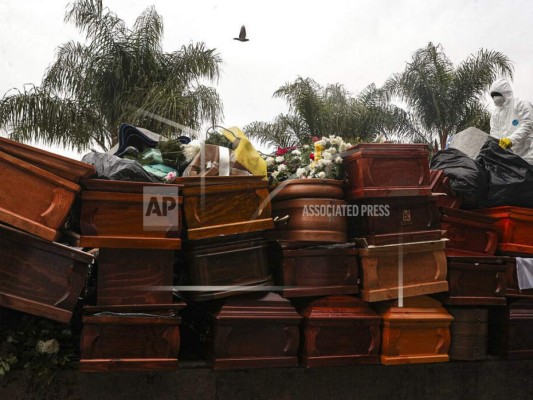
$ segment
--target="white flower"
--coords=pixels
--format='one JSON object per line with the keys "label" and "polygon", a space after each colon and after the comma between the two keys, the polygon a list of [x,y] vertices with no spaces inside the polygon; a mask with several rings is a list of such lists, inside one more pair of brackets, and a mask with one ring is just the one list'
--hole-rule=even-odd
{"label": "white flower", "polygon": [[335,160],[335,163],[340,164],[342,163],[342,159],[339,155]]}
{"label": "white flower", "polygon": [[287,166],[284,164],[280,164],[277,169],[279,171],[277,172],[282,172],[287,170]]}
{"label": "white flower", "polygon": [[306,176],[307,172],[306,168],[298,168],[296,172],[297,177],[300,178],[301,178]]}
{"label": "white flower", "polygon": [[283,156],[277,156],[275,159],[276,163],[280,163],[284,161],[285,160]]}
{"label": "white flower", "polygon": [[318,166],[320,167],[324,165],[324,159],[322,158],[318,160],[317,165]]}
{"label": "white flower", "polygon": [[335,154],[337,152],[336,148],[332,147],[333,148],[328,149],[328,152],[331,154]]}
{"label": "white flower", "polygon": [[321,172],[319,172],[317,176],[319,177],[317,178],[324,179],[326,177],[326,173],[323,171]]}
{"label": "white flower", "polygon": [[331,139],[331,143],[334,145],[338,145],[342,143],[342,138],[338,136],[332,136]]}
{"label": "white flower", "polygon": [[271,174],[272,177],[276,178],[278,176],[279,172],[280,171],[273,171]]}
{"label": "white flower", "polygon": [[315,143],[316,146],[317,144],[323,147],[325,147],[326,143],[324,140],[324,138],[320,140],[316,142]]}
{"label": "white flower", "polygon": [[299,156],[301,155],[301,151],[300,151],[296,149],[297,150],[293,150],[291,153],[294,155]]}
{"label": "white flower", "polygon": [[323,158],[326,160],[332,160],[333,158],[332,154],[329,151],[329,149],[325,151],[322,154]]}
{"label": "white flower", "polygon": [[188,162],[192,161],[195,156],[197,155],[201,148],[201,144],[197,141],[191,141],[189,144],[183,145],[183,152],[185,156],[187,162]]}
{"label": "white flower", "polygon": [[51,339],[46,341],[39,340],[36,345],[36,349],[38,353],[43,354],[54,354],[58,352],[60,347],[59,342],[55,339]]}
{"label": "white flower", "polygon": [[208,161],[206,165],[206,169],[211,169],[213,165],[212,161]]}
{"label": "white flower", "polygon": [[325,159],[327,158],[323,159],[323,165],[327,166],[331,164],[332,162],[332,160],[330,159]]}
{"label": "white flower", "polygon": [[275,162],[275,158],[271,157],[267,157],[266,160],[267,166],[272,166]]}
{"label": "white flower", "polygon": [[311,147],[309,145],[305,145],[304,144],[303,149],[308,149]]}

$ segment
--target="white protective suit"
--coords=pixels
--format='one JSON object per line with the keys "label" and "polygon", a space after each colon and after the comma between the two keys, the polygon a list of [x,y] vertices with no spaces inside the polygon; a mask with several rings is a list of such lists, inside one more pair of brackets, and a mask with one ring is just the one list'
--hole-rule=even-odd
{"label": "white protective suit", "polygon": [[533,164],[533,109],[530,103],[514,97],[510,84],[506,80],[502,79],[495,82],[491,85],[490,92],[498,92],[504,97],[505,101],[501,107],[496,106],[491,116],[490,125],[491,128],[490,135],[498,139],[508,137],[512,142],[512,146],[508,149],[531,164]]}

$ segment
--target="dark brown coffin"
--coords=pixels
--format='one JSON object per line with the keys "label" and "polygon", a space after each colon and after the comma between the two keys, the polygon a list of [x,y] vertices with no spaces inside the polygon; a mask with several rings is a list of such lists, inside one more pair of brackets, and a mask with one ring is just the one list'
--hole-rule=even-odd
{"label": "dark brown coffin", "polygon": [[506,307],[491,308],[489,318],[489,353],[498,355],[507,359],[533,359],[533,299],[512,299]]}
{"label": "dark brown coffin", "polygon": [[214,238],[235,234],[243,234],[260,231],[271,230],[273,226],[268,188],[268,182],[257,176],[246,176],[244,177],[200,177],[178,178],[176,182],[184,185],[183,193],[184,199],[184,213],[188,240],[196,240]]}
{"label": "dark brown coffin", "polygon": [[507,264],[511,260],[507,257],[485,256],[487,257],[447,257],[449,292],[441,294],[437,297],[445,304],[454,305],[506,305],[507,268]]}
{"label": "dark brown coffin", "polygon": [[50,242],[0,224],[0,306],[10,308],[61,322],[70,322],[73,311],[77,303],[87,277],[89,265],[94,260],[91,255],[66,246]]}
{"label": "dark brown coffin", "polygon": [[254,293],[212,302],[195,303],[188,306],[183,318],[188,320],[188,325],[193,326],[198,339],[201,343],[202,351],[211,365],[216,369],[252,368],[269,367],[294,367],[298,365],[299,327],[301,316],[297,313],[288,300],[274,293]]}
{"label": "dark brown coffin", "polygon": [[507,206],[498,207],[474,211],[496,219],[496,226],[498,234],[498,241],[497,250],[499,254],[506,255],[512,255],[517,253],[524,254],[533,254],[533,209]]}
{"label": "dark brown coffin", "polygon": [[449,184],[449,178],[444,175],[444,171],[440,170],[430,170],[430,184],[432,193],[446,194],[443,196],[437,196],[437,205],[440,207],[459,209],[461,207],[462,201],[461,197],[456,197],[451,190]]}
{"label": "dark brown coffin", "polygon": [[62,227],[69,213],[76,195],[80,189],[78,185],[17,158],[11,156],[0,151],[0,222],[8,224],[51,241],[56,240],[59,236],[58,229]]}
{"label": "dark brown coffin", "polygon": [[351,203],[352,209],[358,215],[349,217],[349,238],[365,238],[369,245],[383,245],[438,240],[442,239],[442,233],[439,228],[439,212],[436,202],[436,196],[413,196],[409,197],[392,197],[365,199]]}
{"label": "dark brown coffin", "polygon": [[272,216],[276,222],[274,231],[270,232],[267,236],[269,240],[282,241],[296,241],[312,243],[347,243],[347,220],[342,210],[347,204],[342,200],[326,198],[301,198],[280,201],[272,201]]}
{"label": "dark brown coffin", "polygon": [[[443,292],[448,290],[446,258],[444,252],[445,240],[437,241],[373,247],[359,249],[359,260],[361,281],[360,286],[361,298],[365,301],[373,302],[394,299],[401,296],[408,297]],[[398,277],[402,276],[402,282]]]}
{"label": "dark brown coffin", "polygon": [[496,219],[474,212],[449,208],[441,208],[441,229],[445,231],[445,237],[449,239],[446,246],[446,254],[452,256],[467,256],[486,255],[491,256],[495,254],[498,240],[497,236]]}
{"label": "dark brown coffin", "polygon": [[270,259],[270,265],[272,266],[276,285],[285,287],[280,292],[285,297],[320,296],[338,294],[358,294],[358,269],[357,250],[353,248],[313,248],[291,249],[284,248],[276,243],[272,243],[269,249]]}
{"label": "dark brown coffin", "polygon": [[315,367],[366,364],[379,364],[380,337],[380,330],[381,318],[365,303],[357,298],[349,296],[332,296],[312,301],[300,312],[303,317],[302,326],[302,339],[300,356],[302,365],[306,367]]}
{"label": "dark brown coffin", "polygon": [[99,306],[143,304],[164,304],[171,303],[173,298],[172,292],[174,264],[174,251],[170,250],[144,249],[116,249],[100,248],[98,258],[97,289],[97,302]]}
{"label": "dark brown coffin", "polygon": [[187,275],[186,284],[204,287],[202,291],[190,290],[186,294],[189,298],[198,301],[209,300],[242,294],[249,286],[263,286],[272,284],[272,278],[268,258],[268,244],[261,234],[249,235],[234,235],[226,239],[194,241],[187,242],[184,249],[185,265]]}
{"label": "dark brown coffin", "polygon": [[431,194],[428,154],[427,146],[423,144],[405,144],[363,143],[354,146],[342,154],[344,168],[348,178],[346,190],[346,199],[351,200],[373,197],[414,196],[427,195]]}
{"label": "dark brown coffin", "polygon": [[516,267],[516,261],[514,257],[509,257],[507,264],[507,280],[506,297],[517,298],[529,298],[533,299],[533,289],[528,289],[520,290],[518,285],[518,281]]}
{"label": "dark brown coffin", "polygon": [[146,371],[176,369],[178,365],[178,356],[180,345],[180,333],[179,326],[181,319],[176,312],[184,307],[184,303],[175,303],[159,310],[151,308],[144,310],[137,308],[131,311],[123,310],[116,312],[111,308],[101,308],[91,307],[91,314],[83,316],[83,328],[81,338],[81,351],[80,370],[87,372],[114,371]]}
{"label": "dark brown coffin", "polygon": [[448,312],[454,317],[450,327],[451,339],[451,344],[449,352],[450,360],[473,361],[487,360],[488,343],[489,308],[483,308],[453,307],[447,307]]}
{"label": "dark brown coffin", "polygon": [[332,179],[289,179],[279,184],[278,186],[270,188],[270,194],[272,201],[278,201],[302,198],[319,198],[344,199],[343,181]]}
{"label": "dark brown coffin", "polygon": [[[81,222],[80,220],[81,231],[80,246],[87,247],[168,249],[179,249],[181,245],[180,233],[181,229],[181,214],[182,196],[171,196],[177,207],[167,212],[165,226],[154,229],[145,226],[144,219],[145,210],[143,206],[144,198],[143,187],[155,188],[160,187],[164,189],[172,187],[171,185],[160,185],[141,182],[122,182],[102,180],[83,181],[84,186],[91,189],[82,191]],[[181,186],[172,186],[179,191]]]}
{"label": "dark brown coffin", "polygon": [[76,183],[81,179],[86,179],[96,174],[95,166],[89,164],[62,156],[31,146],[20,143],[15,141],[0,137],[0,151],[22,160],[63,178]]}
{"label": "dark brown coffin", "polygon": [[449,361],[448,353],[450,346],[450,324],[453,318],[436,300],[426,296],[415,297],[403,299],[403,307],[399,307],[399,300],[389,303],[382,303],[379,307],[383,323],[382,332],[381,363],[388,365],[445,362]]}

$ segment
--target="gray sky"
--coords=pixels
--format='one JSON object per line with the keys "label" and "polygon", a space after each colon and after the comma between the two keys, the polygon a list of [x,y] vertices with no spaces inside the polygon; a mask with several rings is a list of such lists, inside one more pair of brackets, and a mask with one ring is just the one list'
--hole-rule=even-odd
{"label": "gray sky", "polygon": [[[515,76],[513,87],[516,96],[533,101],[533,46],[529,43],[533,35],[533,2],[514,0],[445,0],[411,1],[403,0],[345,1],[341,0],[309,1],[274,0],[262,2],[235,0],[217,1],[197,0],[192,1],[150,0],[104,0],[104,4],[131,26],[138,15],[152,4],[164,18],[163,50],[171,52],[190,42],[204,41],[208,47],[217,49],[223,60],[222,73],[217,88],[224,104],[224,124],[242,126],[255,120],[270,121],[279,113],[287,111],[285,102],[272,98],[272,93],[284,83],[293,81],[297,76],[310,77],[322,84],[339,82],[355,95],[371,82],[379,86],[393,73],[402,71],[414,52],[431,41],[442,44],[448,57],[456,64],[481,48],[503,52],[514,62]],[[39,83],[47,66],[53,61],[57,46],[71,39],[81,39],[74,26],[63,22],[67,0],[1,0],[0,9],[0,94],[12,88],[21,88],[26,83]],[[234,40],[242,24],[246,25],[249,42],[243,43]]]}

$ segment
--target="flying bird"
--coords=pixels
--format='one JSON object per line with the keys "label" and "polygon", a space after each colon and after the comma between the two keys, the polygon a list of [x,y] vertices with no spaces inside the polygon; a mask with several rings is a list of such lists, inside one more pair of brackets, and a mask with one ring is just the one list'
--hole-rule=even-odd
{"label": "flying bird", "polygon": [[249,41],[250,40],[246,38],[246,30],[244,25],[243,25],[240,30],[239,36],[238,38],[234,38],[234,40],[237,40],[243,42]]}

